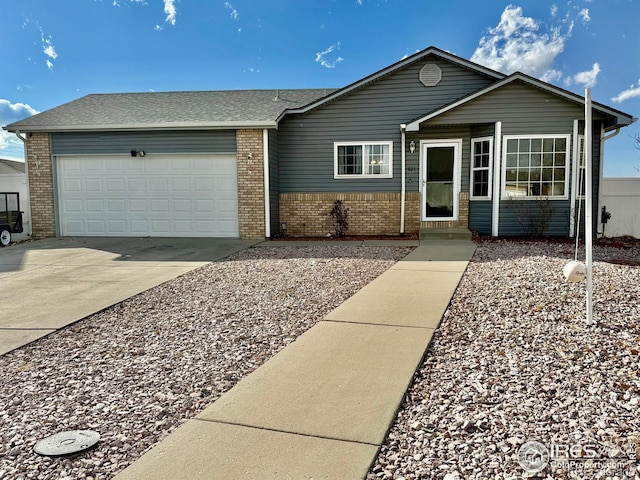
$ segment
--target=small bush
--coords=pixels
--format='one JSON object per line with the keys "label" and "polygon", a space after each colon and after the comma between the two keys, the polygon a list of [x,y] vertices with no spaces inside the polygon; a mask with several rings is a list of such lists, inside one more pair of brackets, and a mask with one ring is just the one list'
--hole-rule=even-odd
{"label": "small bush", "polygon": [[330,215],[334,222],[335,236],[340,237],[344,236],[349,227],[348,224],[348,217],[349,209],[345,208],[342,200],[336,200],[333,205]]}

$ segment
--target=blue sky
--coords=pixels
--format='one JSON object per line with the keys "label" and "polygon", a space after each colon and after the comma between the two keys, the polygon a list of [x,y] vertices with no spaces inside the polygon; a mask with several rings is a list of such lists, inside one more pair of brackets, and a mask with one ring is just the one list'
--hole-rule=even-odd
{"label": "blue sky", "polygon": [[[91,93],[216,89],[291,88],[340,88],[430,45],[507,73],[519,70],[580,94],[589,85],[594,99],[640,118],[640,0],[577,0],[565,1],[531,0],[512,2],[489,0],[140,0],[0,0],[0,42],[3,52],[0,61],[0,126]],[[640,151],[635,149],[632,137],[640,131],[640,121],[606,143],[605,176],[639,176]],[[1,132],[0,137],[0,157],[23,159],[22,146],[12,133]]]}

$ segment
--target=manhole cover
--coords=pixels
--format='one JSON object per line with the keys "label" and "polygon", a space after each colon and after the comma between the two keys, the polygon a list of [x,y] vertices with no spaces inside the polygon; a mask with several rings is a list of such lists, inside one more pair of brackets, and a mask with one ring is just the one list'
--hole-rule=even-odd
{"label": "manhole cover", "polygon": [[37,454],[45,456],[61,456],[81,452],[90,448],[96,444],[100,439],[100,433],[90,430],[76,430],[74,431],[68,431],[57,433],[42,439],[35,444],[34,450]]}

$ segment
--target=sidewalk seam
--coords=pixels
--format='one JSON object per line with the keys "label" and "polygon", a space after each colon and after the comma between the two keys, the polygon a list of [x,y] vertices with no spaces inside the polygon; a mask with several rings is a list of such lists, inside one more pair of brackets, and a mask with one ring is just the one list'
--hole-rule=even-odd
{"label": "sidewalk seam", "polygon": [[380,447],[382,444],[357,441],[325,436],[308,434],[297,432],[264,427],[257,427],[257,426],[240,423],[217,420],[196,417],[191,420],[195,420],[208,423],[220,424],[243,427],[258,430],[268,431],[277,433],[281,433],[306,437],[343,442],[357,444]]}
{"label": "sidewalk seam", "polygon": [[381,326],[388,327],[413,328],[411,329],[436,330],[432,327],[427,327],[407,325],[402,325],[390,324],[367,322],[362,322],[345,320],[329,319],[322,319],[323,322],[342,323],[356,325]]}

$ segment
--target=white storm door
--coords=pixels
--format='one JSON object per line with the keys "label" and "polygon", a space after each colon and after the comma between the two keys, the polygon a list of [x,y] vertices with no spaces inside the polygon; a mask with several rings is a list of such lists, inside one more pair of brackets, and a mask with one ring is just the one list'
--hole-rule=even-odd
{"label": "white storm door", "polygon": [[453,221],[458,219],[462,140],[455,140],[451,141],[423,141],[421,153],[421,217],[423,221]]}

